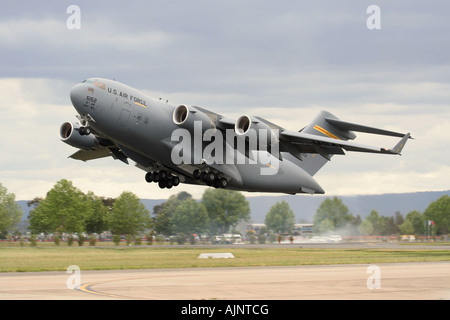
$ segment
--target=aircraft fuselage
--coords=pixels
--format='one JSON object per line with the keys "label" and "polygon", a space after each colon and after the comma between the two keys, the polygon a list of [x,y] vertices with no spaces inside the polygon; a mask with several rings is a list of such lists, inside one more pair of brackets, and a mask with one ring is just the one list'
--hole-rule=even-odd
{"label": "aircraft fuselage", "polygon": [[[116,81],[99,78],[90,78],[72,88],[70,94],[71,101],[78,113],[79,123],[66,122],[61,126],[60,133],[61,140],[79,149],[71,158],[85,161],[109,156],[127,163],[129,158],[136,162],[136,166],[146,171],[145,179],[149,182],[157,182],[161,188],[170,188],[181,183],[211,186],[253,192],[301,193],[320,194],[325,192],[312,176],[336,154],[345,155],[343,150],[384,154],[400,154],[410,135],[339,120],[329,112],[321,111],[311,123],[299,131],[287,130],[262,118],[244,115],[234,120],[197,106],[175,105],[160,99],[155,99],[140,91]],[[392,148],[382,148],[362,145],[349,141],[357,138],[353,131],[403,138]]]}

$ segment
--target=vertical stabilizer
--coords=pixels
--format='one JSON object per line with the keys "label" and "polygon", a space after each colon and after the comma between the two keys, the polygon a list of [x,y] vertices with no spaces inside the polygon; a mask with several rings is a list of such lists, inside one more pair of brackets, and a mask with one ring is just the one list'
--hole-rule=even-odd
{"label": "vertical stabilizer", "polygon": [[[339,120],[337,117],[326,111],[321,111],[308,126],[301,130],[301,132],[340,140],[352,140],[356,138],[356,135],[351,131],[340,128],[332,124],[332,122],[326,119],[334,119]],[[316,174],[327,162],[331,160],[332,155],[339,152],[328,153],[326,148],[322,147],[318,144],[313,146],[316,152],[317,153],[308,153],[303,155],[301,164],[304,170],[311,175]]]}

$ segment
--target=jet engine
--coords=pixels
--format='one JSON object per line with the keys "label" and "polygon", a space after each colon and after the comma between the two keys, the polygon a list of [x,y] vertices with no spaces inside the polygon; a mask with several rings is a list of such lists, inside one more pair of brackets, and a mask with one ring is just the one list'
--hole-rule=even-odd
{"label": "jet engine", "polygon": [[195,108],[195,107],[183,105],[179,105],[173,112],[173,121],[175,124],[192,132],[197,128],[201,128],[203,134],[206,130],[215,128],[214,122],[203,112]]}
{"label": "jet engine", "polygon": [[235,132],[238,137],[244,138],[251,141],[257,141],[260,145],[263,144],[272,145],[278,142],[279,135],[267,124],[260,120],[249,116],[243,115],[236,120],[235,127]]}
{"label": "jet engine", "polygon": [[94,149],[98,146],[98,142],[93,134],[82,134],[80,130],[80,125],[77,123],[66,122],[61,125],[60,130],[60,139],[64,142],[74,147],[87,150],[90,149]]}

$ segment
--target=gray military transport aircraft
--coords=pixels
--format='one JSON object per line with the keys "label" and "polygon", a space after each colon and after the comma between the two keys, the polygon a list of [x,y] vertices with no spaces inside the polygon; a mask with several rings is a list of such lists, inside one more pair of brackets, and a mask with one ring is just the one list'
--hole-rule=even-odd
{"label": "gray military transport aircraft", "polygon": [[[313,177],[334,154],[345,155],[344,150],[349,151],[399,155],[411,135],[361,125],[340,120],[329,112],[321,111],[309,125],[298,131],[287,130],[262,118],[244,115],[234,120],[196,106],[174,105],[160,99],[153,99],[146,94],[131,87],[113,80],[98,78],[90,78],[74,86],[70,92],[71,101],[78,114],[78,122],[64,122],[60,128],[60,137],[62,141],[80,150],[73,154],[71,158],[84,161],[111,156],[127,164],[129,159],[146,172],[145,181],[158,183],[160,188],[171,188],[181,183],[211,186],[243,191],[260,192],[324,194],[323,190]],[[348,141],[357,138],[353,131],[390,136],[401,137],[400,142],[391,149],[367,146]]]}

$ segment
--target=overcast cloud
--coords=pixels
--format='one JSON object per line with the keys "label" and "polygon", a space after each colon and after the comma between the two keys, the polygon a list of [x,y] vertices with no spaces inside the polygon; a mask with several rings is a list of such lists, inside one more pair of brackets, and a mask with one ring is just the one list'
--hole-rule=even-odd
{"label": "overcast cloud", "polygon": [[[20,200],[44,195],[60,179],[67,178],[86,193],[89,189],[102,196],[117,196],[124,190],[131,190],[143,198],[163,198],[184,190],[199,198],[205,189],[201,187],[181,186],[169,191],[145,183],[142,171],[109,158],[85,163],[66,158],[77,150],[59,141],[58,130],[62,122],[75,119],[75,111],[70,103],[69,92],[72,86],[88,77],[112,78],[172,102],[199,105],[231,117],[243,114],[258,115],[289,129],[298,130],[307,125],[320,110],[327,110],[344,120],[410,133],[417,139],[408,142],[401,157],[351,153],[336,157],[315,176],[328,195],[404,192],[449,189],[450,67],[450,25],[448,21],[449,1],[207,1],[184,1],[51,1],[39,2],[13,1],[0,11],[0,112],[0,149],[0,182]],[[373,3],[381,8],[381,30],[370,30],[366,27],[367,7]],[[68,30],[66,8],[73,3],[81,8],[81,30]],[[392,147],[398,139],[359,134],[356,142]]]}

